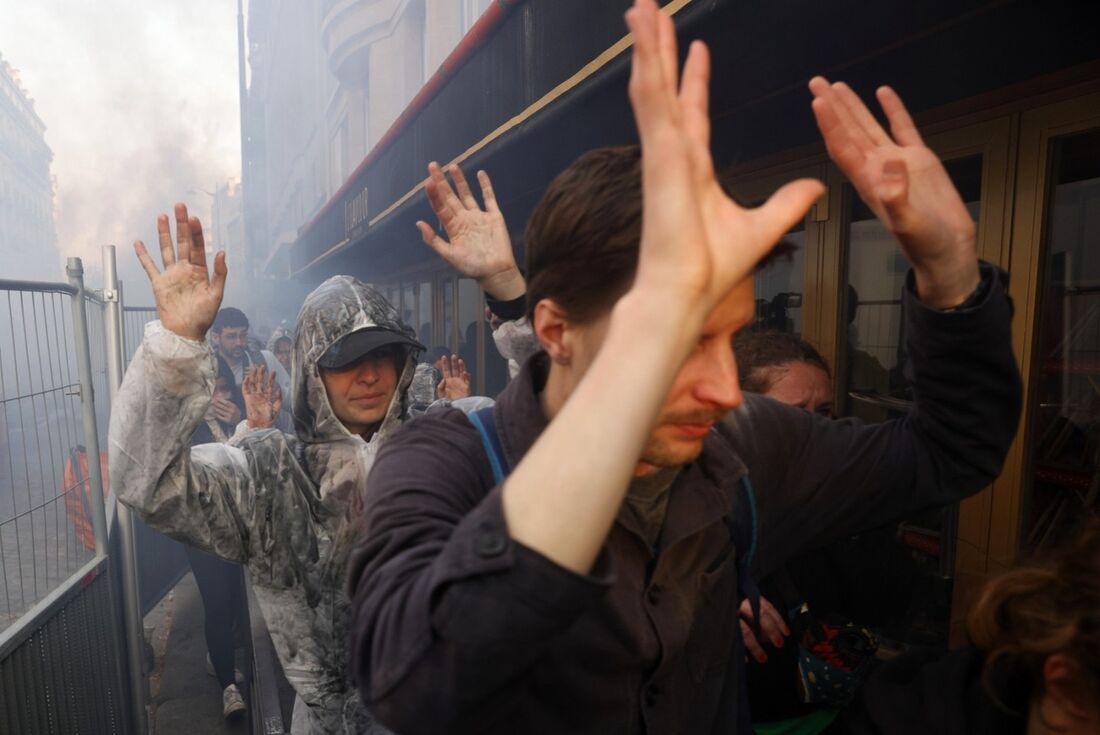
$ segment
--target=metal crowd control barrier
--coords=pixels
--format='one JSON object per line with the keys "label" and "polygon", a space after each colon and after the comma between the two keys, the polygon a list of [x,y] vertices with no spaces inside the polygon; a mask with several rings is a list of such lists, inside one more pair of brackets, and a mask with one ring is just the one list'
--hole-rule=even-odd
{"label": "metal crowd control barrier", "polygon": [[[144,629],[138,578],[133,519],[129,508],[120,504],[116,507],[119,533],[119,561],[125,593],[121,600],[127,644],[126,648],[128,661],[135,722],[141,723],[140,731],[145,732],[147,721],[148,681],[144,667]],[[114,246],[105,246],[103,250],[104,278],[103,296],[105,303],[104,325],[109,398],[112,405],[122,382],[124,368],[123,357],[121,297],[117,275]]]}
{"label": "metal crowd control barrier", "polygon": [[[117,281],[114,247],[103,248],[105,288],[97,293],[84,288],[82,260],[68,259],[69,284],[0,280],[0,733],[144,733],[149,730],[148,685],[144,659],[143,615],[187,572],[186,559],[178,543],[146,527],[108,493],[106,452],[100,438],[106,437],[110,405],[122,381],[123,371],[141,342],[144,325],[156,316],[155,308],[123,307],[121,286]],[[270,735],[285,733],[273,647],[253,594],[245,596],[249,637],[250,731]]]}
{"label": "metal crowd control barrier", "polygon": [[[101,310],[102,300],[84,290],[82,261],[74,258],[68,261],[69,284],[0,281],[8,313],[7,325],[0,329],[0,398],[3,402],[3,451],[0,496],[0,563],[3,567],[6,624],[0,635],[0,731],[16,733],[143,733],[146,721],[133,715],[144,710],[144,698],[127,686],[127,668],[118,614],[120,597],[110,562],[113,551],[108,535],[99,436],[106,423],[106,407],[97,412],[96,382],[104,377],[93,370],[93,349],[105,350],[102,340],[89,340],[88,306]],[[75,400],[80,400],[81,421],[77,422]],[[62,308],[67,295],[70,309]]]}

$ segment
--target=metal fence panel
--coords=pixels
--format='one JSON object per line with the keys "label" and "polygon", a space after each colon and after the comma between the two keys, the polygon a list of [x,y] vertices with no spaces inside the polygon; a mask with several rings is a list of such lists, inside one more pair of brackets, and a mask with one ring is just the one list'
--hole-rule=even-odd
{"label": "metal fence panel", "polygon": [[0,652],[0,689],[3,693],[3,705],[0,709],[0,732],[69,735],[84,733],[95,735],[129,732],[127,702],[118,653],[121,643],[118,612],[112,600],[107,560],[101,560],[78,584],[69,586],[65,594],[51,604],[49,614],[10,650]]}
{"label": "metal fence panel", "polygon": [[[0,631],[94,557],[94,541],[91,530],[88,472],[99,463],[79,458],[84,444],[79,374],[74,353],[71,296],[59,287],[57,291],[0,290],[0,578]],[[102,357],[97,381],[101,396],[107,396]],[[106,399],[98,421],[106,431]]]}
{"label": "metal fence panel", "polygon": [[141,343],[145,326],[149,322],[157,318],[157,313],[155,307],[134,307],[124,306],[122,318],[123,338],[123,344],[126,366],[131,361],[137,348]]}

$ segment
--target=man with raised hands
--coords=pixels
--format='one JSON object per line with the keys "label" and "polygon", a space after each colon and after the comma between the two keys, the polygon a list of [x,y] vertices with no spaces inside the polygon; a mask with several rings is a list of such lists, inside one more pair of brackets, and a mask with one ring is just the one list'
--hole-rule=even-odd
{"label": "man with raised hands", "polygon": [[813,108],[830,154],[900,242],[914,268],[904,297],[915,407],[906,419],[868,427],[855,420],[834,421],[739,390],[730,337],[754,318],[752,269],[824,191],[818,181],[792,181],[757,209],[743,209],[722,193],[709,154],[708,50],[693,43],[678,85],[675,29],[653,0],[637,0],[626,16],[634,39],[630,92],[642,148],[603,149],[584,155],[552,183],[530,219],[526,235],[528,316],[543,348],[502,393],[492,413],[439,412],[395,433],[378,458],[367,487],[363,534],[350,562],[353,613],[351,667],[364,700],[381,722],[401,733],[749,733],[738,603],[751,571],[763,573],[799,551],[922,508],[948,503],[979,490],[997,474],[1015,430],[1022,392],[1010,345],[1010,309],[1000,272],[977,261],[973,223],[938,159],[923,144],[896,94],[879,90],[893,133],[887,134],[846,86],[813,80]]}

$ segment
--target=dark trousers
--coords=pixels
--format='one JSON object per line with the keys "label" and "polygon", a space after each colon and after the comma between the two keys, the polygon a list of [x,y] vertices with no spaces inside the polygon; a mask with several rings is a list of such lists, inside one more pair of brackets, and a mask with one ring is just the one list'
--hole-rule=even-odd
{"label": "dark trousers", "polygon": [[235,682],[234,647],[234,629],[243,599],[243,578],[241,565],[224,560],[189,546],[184,546],[203,602],[204,612],[204,627],[207,650],[222,689]]}

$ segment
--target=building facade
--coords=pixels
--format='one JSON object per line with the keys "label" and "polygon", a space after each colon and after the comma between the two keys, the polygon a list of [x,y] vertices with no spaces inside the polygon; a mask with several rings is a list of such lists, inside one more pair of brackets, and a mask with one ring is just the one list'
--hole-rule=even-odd
{"label": "building facade", "polygon": [[305,226],[345,182],[489,4],[490,0],[251,0],[247,20],[247,89],[242,107],[245,200],[246,266],[257,278],[286,278],[289,274],[287,252]]}
{"label": "building facade", "polygon": [[54,212],[54,187],[50,172],[52,153],[44,138],[46,127],[35,111],[33,101],[21,84],[16,70],[0,56],[0,273],[6,278],[37,280],[63,280],[63,271],[57,252]]}

